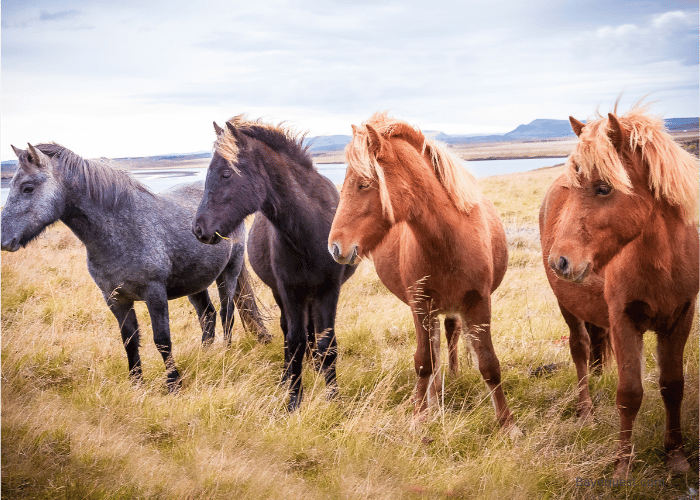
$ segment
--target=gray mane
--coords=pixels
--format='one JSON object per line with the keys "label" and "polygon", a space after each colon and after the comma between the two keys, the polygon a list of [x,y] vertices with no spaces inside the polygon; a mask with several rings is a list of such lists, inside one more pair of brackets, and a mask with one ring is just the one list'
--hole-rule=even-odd
{"label": "gray mane", "polygon": [[116,210],[132,206],[134,194],[138,191],[154,195],[149,189],[131,176],[128,172],[111,166],[106,160],[91,160],[85,159],[63,146],[53,143],[35,145],[35,147],[54,160],[54,175],[62,181],[66,186],[85,191],[91,199],[104,208]]}

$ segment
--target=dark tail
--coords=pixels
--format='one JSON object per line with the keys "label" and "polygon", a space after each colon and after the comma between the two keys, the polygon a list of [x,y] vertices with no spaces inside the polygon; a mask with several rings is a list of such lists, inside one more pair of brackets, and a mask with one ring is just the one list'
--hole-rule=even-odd
{"label": "dark tail", "polygon": [[609,330],[594,325],[590,323],[584,323],[590,339],[590,347],[589,368],[592,373],[599,373],[603,366],[607,365],[613,353],[612,345],[610,337]]}
{"label": "dark tail", "polygon": [[258,341],[266,344],[272,340],[272,336],[267,330],[264,324],[256,302],[254,293],[251,284],[250,276],[244,261],[237,281],[236,290],[236,304],[245,329],[249,332],[256,333]]}

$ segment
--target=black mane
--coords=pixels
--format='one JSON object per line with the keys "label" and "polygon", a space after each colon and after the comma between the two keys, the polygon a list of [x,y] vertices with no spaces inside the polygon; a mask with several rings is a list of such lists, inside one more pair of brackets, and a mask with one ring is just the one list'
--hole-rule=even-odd
{"label": "black mane", "polygon": [[248,122],[237,126],[237,130],[249,137],[257,140],[265,144],[276,152],[288,155],[295,163],[303,166],[308,169],[315,169],[314,165],[308,152],[308,146],[302,145],[305,134],[295,136],[281,128],[272,128],[266,125],[252,123]]}

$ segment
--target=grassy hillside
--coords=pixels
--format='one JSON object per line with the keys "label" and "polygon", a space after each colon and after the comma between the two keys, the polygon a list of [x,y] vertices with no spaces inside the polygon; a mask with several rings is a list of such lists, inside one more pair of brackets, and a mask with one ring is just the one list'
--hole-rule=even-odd
{"label": "grassy hillside", "polygon": [[[665,413],[659,393],[654,334],[645,335],[644,401],[634,428],[635,483],[627,486],[585,486],[584,480],[610,479],[619,421],[614,403],[617,376],[614,364],[590,381],[597,422],[583,425],[574,418],[576,378],[566,339],[568,333],[542,269],[537,228],[537,211],[544,192],[559,168],[482,180],[481,185],[501,213],[510,237],[510,268],[493,298],[493,338],[501,364],[506,396],[524,436],[514,441],[498,430],[488,392],[464,347],[460,377],[446,378],[443,402],[417,430],[412,427],[414,329],[408,308],[382,286],[370,262],[364,262],[342,291],[338,313],[340,401],[326,402],[323,383],[309,367],[304,371],[305,399],[300,410],[290,415],[285,412],[286,390],[279,385],[283,359],[277,309],[268,289],[256,282],[258,298],[275,338],[270,345],[257,345],[236,321],[233,347],[223,349],[220,324],[213,347],[201,349],[198,319],[186,298],[173,301],[170,308],[175,360],[183,376],[183,390],[173,397],[164,391],[164,365],[154,346],[145,305],[135,308],[142,328],[143,385],[131,386],[117,325],[86,269],[84,248],[64,226],[56,224],[28,248],[13,254],[2,253],[2,498],[170,499],[221,498],[283,499],[582,498],[694,498],[698,487],[698,320],[685,351],[686,392],[682,425],[692,471],[683,477],[667,476],[662,443]],[[534,370],[544,365],[556,365],[554,373],[537,377]]]}

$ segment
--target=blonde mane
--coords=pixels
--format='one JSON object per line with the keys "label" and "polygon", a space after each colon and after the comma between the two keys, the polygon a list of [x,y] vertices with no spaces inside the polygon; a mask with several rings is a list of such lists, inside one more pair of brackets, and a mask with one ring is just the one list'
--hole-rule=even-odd
{"label": "blonde mane", "polygon": [[450,197],[458,210],[468,213],[479,200],[481,195],[473,175],[464,168],[457,159],[438,143],[425,137],[419,129],[411,126],[404,121],[389,117],[386,112],[377,112],[359,127],[353,127],[353,136],[345,151],[349,170],[364,178],[377,180],[384,215],[393,223],[395,220],[383,168],[377,161],[376,157],[370,153],[370,140],[367,125],[371,126],[385,139],[400,137],[410,143],[423,155],[428,154],[435,175]]}
{"label": "blonde mane", "polygon": [[[667,132],[662,119],[648,114],[649,105],[642,105],[640,100],[625,114],[617,117],[624,130],[629,136],[629,146],[632,151],[638,151],[649,168],[648,186],[657,199],[664,199],[678,208],[681,216],[688,224],[698,223],[698,201],[700,185],[698,158],[681,148]],[[578,175],[589,178],[596,169],[602,179],[616,189],[630,194],[632,186],[626,169],[608,134],[610,129],[609,118],[597,113],[596,120],[588,120],[579,137],[578,143],[567,161],[566,170],[572,184],[578,186]],[[617,103],[613,113],[617,116]]]}

